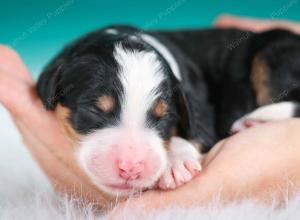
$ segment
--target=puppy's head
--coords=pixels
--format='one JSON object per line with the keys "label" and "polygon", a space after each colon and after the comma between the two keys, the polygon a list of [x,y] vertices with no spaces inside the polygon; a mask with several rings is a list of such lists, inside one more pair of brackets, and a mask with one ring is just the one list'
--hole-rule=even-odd
{"label": "puppy's head", "polygon": [[55,111],[58,117],[62,120],[68,135],[72,139],[76,146],[74,151],[79,164],[95,184],[105,192],[115,195],[123,195],[153,187],[167,165],[167,142],[173,131],[179,124],[178,104],[183,100],[182,94],[170,69],[163,58],[157,53],[143,44],[127,40],[113,41],[95,43],[80,42],[64,50],[46,69],[42,74],[38,83],[38,93],[47,108]]}

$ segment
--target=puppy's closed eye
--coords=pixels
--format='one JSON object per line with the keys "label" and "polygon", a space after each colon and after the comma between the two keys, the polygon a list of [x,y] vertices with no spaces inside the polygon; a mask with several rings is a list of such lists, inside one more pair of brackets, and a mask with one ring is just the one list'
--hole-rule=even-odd
{"label": "puppy's closed eye", "polygon": [[104,95],[100,97],[99,97],[96,103],[97,107],[101,110],[106,113],[109,113],[113,111],[115,107],[115,101],[113,97],[108,95]]}

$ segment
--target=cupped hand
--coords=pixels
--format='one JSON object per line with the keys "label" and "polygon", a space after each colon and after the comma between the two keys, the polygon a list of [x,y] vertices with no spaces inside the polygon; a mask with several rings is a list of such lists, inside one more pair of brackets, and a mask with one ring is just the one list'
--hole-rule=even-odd
{"label": "cupped hand", "polygon": [[[139,198],[131,199],[127,205],[132,206],[142,206],[146,209],[152,209],[175,205],[187,206],[204,204],[211,200],[216,193],[220,192],[222,201],[229,201],[235,198],[243,198],[248,196],[262,200],[270,200],[269,193],[275,193],[279,199],[283,199],[281,188],[289,181],[293,183],[293,187],[286,187],[293,191],[299,186],[300,180],[299,160],[300,156],[300,143],[298,139],[298,132],[300,128],[300,122],[298,118],[285,121],[270,123],[252,128],[240,133],[217,144],[207,156],[204,162],[204,170],[202,174],[189,183],[176,190],[164,192],[158,191],[149,191]],[[12,50],[4,46],[0,46],[0,101],[10,112],[14,121],[23,137],[25,144],[48,176],[50,180],[59,192],[65,192],[85,198],[89,201],[98,201],[101,206],[108,204],[107,198],[94,187],[78,167],[73,157],[73,149],[66,138],[60,125],[53,113],[46,111],[35,93],[35,83],[18,55]],[[265,21],[225,16],[218,18],[216,27],[232,27],[256,31],[262,31],[274,28],[285,28],[300,34],[300,25],[294,23],[273,21]],[[121,210],[125,203],[121,203],[116,210]]]}
{"label": "cupped hand", "polygon": [[[152,191],[145,193],[142,197],[133,199],[121,204],[107,215],[115,220],[122,215],[124,207],[128,211],[138,215],[142,213],[145,214],[145,210],[151,211],[170,206],[178,205],[182,207],[188,207],[207,204],[217,197],[220,202],[229,202],[234,200],[247,198],[256,199],[262,202],[274,202],[274,198],[279,203],[300,189],[300,142],[298,138],[300,129],[300,119],[290,119],[290,120],[268,123],[254,127],[231,137],[221,141],[209,152],[204,161],[204,169],[201,175],[200,175],[192,181],[176,190],[166,192]],[[235,28],[257,32],[265,31],[278,28],[289,30],[300,35],[300,24],[288,21],[269,19],[269,20],[246,18],[229,15],[222,15],[217,18],[215,22],[215,27],[220,28]]]}
{"label": "cupped hand", "polygon": [[300,143],[299,139],[300,123],[300,119],[291,119],[289,120],[272,122],[256,126],[239,133],[218,143],[206,157],[203,166],[204,168],[202,173],[192,181],[181,187],[175,190],[165,192],[155,191],[151,191],[138,198],[134,198],[124,203],[119,204],[109,215],[112,219],[118,219],[123,215],[125,207],[127,213],[139,216],[151,211],[163,209],[169,206],[191,207],[198,206],[205,206],[213,201],[217,198],[220,204],[251,198],[260,202],[269,203],[281,202],[287,199],[300,189]]}
{"label": "cupped hand", "polygon": [[80,169],[78,168],[73,156],[73,150],[65,135],[61,126],[53,113],[45,110],[40,100],[37,96],[35,90],[35,83],[26,67],[16,52],[6,46],[0,45],[0,102],[7,108],[11,115],[23,138],[24,142],[32,154],[49,178],[56,190],[62,193],[66,193],[79,197],[87,199],[89,201],[99,202],[99,204],[104,206],[108,201],[104,195],[94,187]]}

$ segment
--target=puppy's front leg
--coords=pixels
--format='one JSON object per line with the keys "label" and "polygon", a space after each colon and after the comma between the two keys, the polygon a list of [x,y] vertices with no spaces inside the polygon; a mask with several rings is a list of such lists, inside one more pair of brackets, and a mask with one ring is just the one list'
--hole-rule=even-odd
{"label": "puppy's front leg", "polygon": [[201,170],[201,165],[200,160],[202,156],[190,142],[182,138],[178,137],[172,137],[170,143],[168,154],[168,165],[166,170],[161,177],[158,183],[158,187],[161,189],[174,189],[178,187],[191,180],[194,176],[198,175]]}

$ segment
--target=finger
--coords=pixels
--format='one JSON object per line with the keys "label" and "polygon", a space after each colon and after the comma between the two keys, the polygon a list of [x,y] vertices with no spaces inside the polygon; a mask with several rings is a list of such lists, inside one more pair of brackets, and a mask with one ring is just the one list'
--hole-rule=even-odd
{"label": "finger", "polygon": [[4,71],[13,75],[29,83],[33,83],[33,80],[28,70],[18,54],[17,53],[17,52],[10,48],[6,46],[2,45],[0,45],[0,68]]}
{"label": "finger", "polygon": [[216,27],[221,28],[236,28],[244,30],[247,30],[255,32],[260,32],[269,30],[274,29],[284,29],[289,30],[295,33],[300,34],[300,24],[289,21],[276,20],[266,19],[257,19],[241,17],[229,15],[220,15],[216,20],[214,24]]}
{"label": "finger", "polygon": [[266,28],[266,23],[268,23],[267,21],[263,20],[254,19],[250,18],[244,18],[235,16],[227,15],[221,15],[221,16],[217,18],[214,24],[216,27],[223,28],[237,28],[245,30],[248,30],[256,32],[260,31],[264,28]]}
{"label": "finger", "polygon": [[22,61],[17,53],[13,50],[3,45],[0,45],[0,101],[10,112],[15,114],[24,107],[24,103],[28,100],[28,95],[32,89],[31,87],[34,83],[26,67]]}
{"label": "finger", "polygon": [[30,92],[31,88],[29,85],[22,81],[5,72],[0,70],[0,103],[1,103],[11,112],[13,112],[18,113],[14,111],[20,110],[24,108],[24,105],[28,99],[28,95]]}

